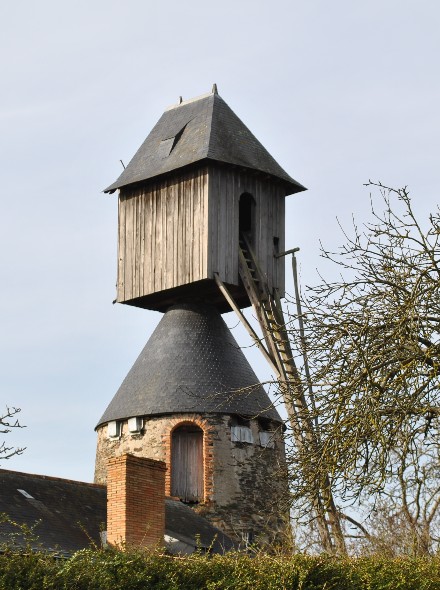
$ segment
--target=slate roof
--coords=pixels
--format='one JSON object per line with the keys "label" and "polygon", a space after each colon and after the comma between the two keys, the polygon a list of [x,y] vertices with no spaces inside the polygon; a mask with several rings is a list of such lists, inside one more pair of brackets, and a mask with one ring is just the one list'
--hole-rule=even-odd
{"label": "slate roof", "polygon": [[[0,513],[5,513],[15,522],[29,526],[37,524],[34,533],[39,538],[31,543],[33,548],[42,548],[48,551],[57,551],[62,554],[70,554],[80,549],[90,546],[92,541],[100,546],[100,531],[105,529],[106,515],[106,488],[103,486],[45,476],[9,471],[0,469]],[[17,528],[4,522],[0,527],[0,540],[7,538],[8,533],[17,533]],[[18,544],[24,544],[23,538],[17,537]]]}
{"label": "slate roof", "polygon": [[[106,486],[80,482],[40,475],[30,474],[0,469],[0,514],[5,513],[14,522],[32,527],[37,522],[34,532],[37,538],[31,542],[31,548],[55,552],[62,556],[67,556],[94,543],[101,546],[100,532],[106,528]],[[196,535],[200,538],[200,546],[216,553],[222,553],[233,548],[234,544],[228,537],[183,503],[167,498],[165,502],[165,534],[187,546],[197,547]],[[17,534],[17,528],[10,524],[0,522],[0,543],[11,540],[10,534]],[[25,540],[19,534],[15,538],[17,545],[25,545]]]}
{"label": "slate roof", "polygon": [[208,161],[222,162],[263,172],[281,180],[286,185],[286,195],[305,190],[303,186],[288,175],[216,92],[179,104],[166,110],[119,178],[103,192],[111,192],[130,184],[147,180],[197,162]]}
{"label": "slate roof", "polygon": [[208,549],[214,553],[223,553],[237,547],[232,540],[226,535],[208,522],[208,521],[182,502],[166,498],[165,503],[166,519],[165,534],[189,546],[199,546],[203,549]]}
{"label": "slate roof", "polygon": [[107,422],[137,416],[148,416],[179,413],[207,413],[230,414],[252,417],[262,416],[281,423],[280,417],[247,360],[218,311],[213,307],[181,304],[172,307],[166,312],[98,423],[98,426]]}

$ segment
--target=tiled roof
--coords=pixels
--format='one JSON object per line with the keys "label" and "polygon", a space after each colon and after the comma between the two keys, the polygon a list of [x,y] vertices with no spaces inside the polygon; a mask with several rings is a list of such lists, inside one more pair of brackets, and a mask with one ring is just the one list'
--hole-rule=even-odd
{"label": "tiled roof", "polygon": [[118,179],[104,191],[110,193],[124,186],[153,178],[201,161],[212,161],[235,165],[258,171],[272,176],[282,181],[286,188],[286,196],[306,189],[287,174],[217,93],[211,93],[198,98],[183,102],[165,111],[160,119]]}
{"label": "tiled roof", "polygon": [[[105,530],[106,514],[106,488],[102,486],[45,476],[9,471],[0,469],[0,513],[4,513],[17,524],[31,526],[37,523],[33,532],[37,538],[31,544],[33,549],[40,548],[49,551],[56,551],[62,554],[69,554],[95,543],[100,547],[100,531]],[[17,528],[7,523],[1,523],[0,528],[0,541],[6,540],[11,533],[17,533]],[[18,535],[17,541],[20,545],[26,541]]]}
{"label": "tiled roof", "polygon": [[[46,476],[23,473],[0,469],[0,511],[18,524],[34,527],[32,539],[28,539],[33,550],[40,549],[67,556],[94,543],[99,547],[101,545],[100,532],[106,528],[106,486],[99,485]],[[225,535],[183,503],[167,498],[165,502],[165,533],[170,537],[192,547],[198,546],[220,553],[233,548],[233,542]],[[0,522],[0,543],[10,542],[13,537],[18,545],[27,544],[23,535],[17,534],[18,528],[6,522]]]}
{"label": "tiled roof", "polygon": [[182,304],[172,307],[166,312],[97,425],[136,416],[147,416],[180,413],[206,413],[233,414],[250,417],[260,416],[281,422],[280,417],[247,360],[218,311],[213,307]]}
{"label": "tiled roof", "polygon": [[201,548],[208,549],[214,553],[223,553],[234,548],[234,544],[229,537],[209,523],[206,519],[196,513],[189,507],[181,502],[167,498],[165,501],[166,523],[165,528],[165,533],[171,537],[189,546],[197,546],[197,542]]}

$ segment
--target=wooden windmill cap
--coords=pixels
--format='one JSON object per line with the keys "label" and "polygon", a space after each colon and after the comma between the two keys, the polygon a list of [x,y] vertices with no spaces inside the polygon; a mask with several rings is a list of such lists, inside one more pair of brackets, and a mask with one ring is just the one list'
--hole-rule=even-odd
{"label": "wooden windmill cap", "polygon": [[148,180],[184,167],[205,161],[213,161],[248,168],[271,176],[285,185],[286,195],[306,190],[303,186],[288,175],[218,94],[216,86],[211,93],[186,101],[182,101],[167,109],[116,182],[107,187],[104,192],[111,193],[118,189],[131,184]]}
{"label": "wooden windmill cap", "polygon": [[97,427],[108,422],[135,416],[148,416],[181,413],[206,413],[236,415],[252,418],[262,417],[281,423],[280,417],[240,348],[215,307],[180,304],[172,307],[166,312],[98,423]]}

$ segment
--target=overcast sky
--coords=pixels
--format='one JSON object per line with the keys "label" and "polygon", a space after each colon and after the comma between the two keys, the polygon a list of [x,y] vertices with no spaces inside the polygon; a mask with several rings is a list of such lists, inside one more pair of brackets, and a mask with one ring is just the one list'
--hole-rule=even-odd
{"label": "overcast sky", "polygon": [[[127,163],[168,105],[208,92],[216,81],[219,93],[287,172],[310,190],[288,198],[286,248],[298,247],[303,283],[314,281],[319,261],[319,239],[331,246],[342,242],[335,216],[348,224],[353,212],[359,221],[368,219],[369,190],[362,185],[371,178],[396,187],[408,185],[421,215],[436,207],[439,192],[440,104],[440,3],[436,0],[332,0],[244,0],[200,1],[116,0],[34,1],[0,2],[0,165],[1,169],[0,404],[19,406],[25,429],[8,436],[8,444],[28,446],[24,454],[1,465],[5,468],[89,481],[94,477],[95,425],[162,315],[112,303],[115,297],[117,198],[101,192],[121,174],[120,158]],[[253,350],[249,357],[260,379],[270,376],[262,358]],[[233,331],[240,343],[248,344],[239,328]],[[230,327],[238,323],[233,315],[224,316]]]}

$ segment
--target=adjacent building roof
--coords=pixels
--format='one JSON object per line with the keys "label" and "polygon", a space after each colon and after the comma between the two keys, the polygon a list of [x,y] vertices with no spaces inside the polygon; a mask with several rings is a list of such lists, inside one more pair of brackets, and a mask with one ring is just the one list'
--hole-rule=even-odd
{"label": "adjacent building roof", "polygon": [[213,92],[204,96],[183,102],[166,110],[119,178],[104,191],[110,193],[125,186],[150,179],[198,162],[212,161],[235,165],[268,174],[282,181],[286,187],[286,196],[306,189],[287,174],[217,93]]}
{"label": "adjacent building roof", "polygon": [[167,498],[165,501],[165,537],[167,548],[173,553],[186,553],[191,552],[196,548],[200,548],[204,550],[208,550],[213,553],[224,553],[237,547],[229,537],[212,525],[204,518],[196,513],[189,507],[181,502]]}
{"label": "adjacent building roof", "polygon": [[[30,546],[34,550],[39,549],[56,553],[61,556],[67,556],[94,543],[99,547],[101,543],[100,532],[106,528],[106,486],[67,480],[53,477],[16,472],[0,469],[0,514],[4,513],[12,522],[32,528],[32,533],[27,540],[18,527],[10,522],[0,522],[0,544],[14,542],[20,546]],[[191,552],[196,546],[218,553],[222,553],[233,548],[234,544],[228,537],[183,503],[166,498],[165,503],[165,530],[167,547],[172,552]]]}
{"label": "adjacent building roof", "polygon": [[96,543],[97,547],[101,545],[100,532],[105,529],[106,517],[106,488],[103,486],[45,476],[9,471],[0,469],[0,512],[5,514],[18,525],[35,526],[32,539],[25,539],[16,526],[6,522],[0,524],[0,538],[2,542],[10,541],[11,535],[15,535],[16,542],[20,545],[27,544],[28,540],[33,549],[42,549],[66,555]]}
{"label": "adjacent building roof", "polygon": [[247,360],[218,311],[213,307],[182,304],[172,307],[166,312],[98,423],[99,426],[110,421],[125,419],[131,417],[183,413],[204,413],[233,414],[249,417],[262,417],[281,422],[280,417]]}

